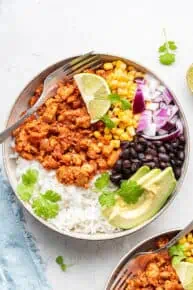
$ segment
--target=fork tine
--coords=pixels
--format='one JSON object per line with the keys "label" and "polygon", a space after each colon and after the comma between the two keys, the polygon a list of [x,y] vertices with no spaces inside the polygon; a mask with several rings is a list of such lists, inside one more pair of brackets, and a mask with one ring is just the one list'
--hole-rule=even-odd
{"label": "fork tine", "polygon": [[72,78],[74,74],[80,73],[86,69],[91,68],[91,69],[95,69],[101,66],[102,62],[101,60],[96,60],[92,62],[87,64],[82,67],[81,67],[78,69],[72,72],[68,75],[67,73],[67,77],[69,78]]}
{"label": "fork tine", "polygon": [[120,271],[118,275],[110,288],[110,290],[119,290],[117,289],[121,290],[117,287],[123,286],[123,283],[126,282],[127,277],[129,277],[131,273],[132,272],[128,273],[128,267],[127,269],[128,263],[120,270]]}
{"label": "fork tine", "polygon": [[98,56],[92,56],[88,58],[87,58],[75,65],[70,67],[63,72],[67,74],[67,75],[75,72],[81,69],[82,70],[89,67],[94,64],[95,64],[96,61],[100,61],[99,60]]}
{"label": "fork tine", "polygon": [[91,51],[87,53],[79,56],[80,57],[77,57],[66,63],[62,68],[64,70],[68,69],[70,66],[73,66],[86,59],[93,55],[93,51]]}

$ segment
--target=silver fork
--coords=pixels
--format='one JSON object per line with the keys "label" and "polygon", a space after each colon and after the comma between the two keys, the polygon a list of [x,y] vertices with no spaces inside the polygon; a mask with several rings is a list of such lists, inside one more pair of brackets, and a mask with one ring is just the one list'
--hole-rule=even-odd
{"label": "silver fork", "polygon": [[113,283],[110,287],[107,287],[108,290],[126,290],[127,284],[127,280],[132,278],[133,274],[134,276],[137,271],[139,265],[141,269],[145,268],[145,267],[148,262],[148,258],[150,262],[151,256],[153,254],[154,254],[167,251],[170,247],[174,245],[179,239],[186,235],[191,231],[193,230],[193,221],[191,221],[188,225],[173,238],[163,247],[160,248],[153,251],[147,252],[140,252],[135,254],[123,267],[115,279]]}
{"label": "silver fork", "polygon": [[27,110],[23,116],[15,123],[0,133],[0,144],[4,142],[11,134],[13,130],[14,130],[20,125],[24,122],[24,120],[37,111],[37,110],[45,101],[49,96],[49,93],[55,88],[58,81],[63,79],[66,77],[67,80],[72,79],[73,75],[81,72],[86,69],[90,68],[91,69],[95,69],[99,67],[102,63],[101,59],[100,58],[97,54],[95,55],[92,51],[88,53],[80,56],[71,60],[63,66],[59,68],[47,76],[45,80],[44,79],[43,89],[42,93],[38,100],[34,105],[34,106]]}

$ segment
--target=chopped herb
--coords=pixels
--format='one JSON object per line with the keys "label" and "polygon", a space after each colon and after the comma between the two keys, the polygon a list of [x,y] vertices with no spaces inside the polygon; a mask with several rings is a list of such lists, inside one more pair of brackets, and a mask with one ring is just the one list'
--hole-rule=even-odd
{"label": "chopped herb", "polygon": [[114,192],[108,191],[110,192],[103,192],[99,197],[99,202],[101,206],[111,207],[111,206],[115,205],[115,192]]}
{"label": "chopped herb", "polygon": [[28,186],[22,183],[21,183],[17,185],[17,189],[16,190],[18,194],[23,201],[29,201],[32,195],[33,191],[33,186]]}
{"label": "chopped herb", "polygon": [[65,272],[66,271],[68,266],[65,264],[62,256],[58,256],[56,259],[56,263],[60,266],[61,270]]}
{"label": "chopped herb", "polygon": [[96,180],[94,184],[96,189],[98,190],[102,190],[106,187],[108,186],[110,178],[109,175],[109,173],[105,172],[106,173],[102,173]]}
{"label": "chopped herb", "polygon": [[121,108],[124,110],[131,109],[131,105],[129,101],[123,98],[122,98],[117,94],[110,94],[108,97],[111,102],[111,104],[117,104],[115,103],[120,102],[121,104]]}
{"label": "chopped herb", "polygon": [[178,245],[175,245],[171,247],[170,246],[169,253],[169,254],[172,258],[172,265],[174,265],[174,266],[178,264],[180,262],[186,258],[185,254],[184,253],[185,247],[186,249],[185,245],[181,245],[177,244]]}
{"label": "chopped herb", "polygon": [[35,169],[28,169],[22,176],[22,180],[23,184],[27,186],[31,186],[35,184],[37,182],[38,178],[38,171]]}
{"label": "chopped herb", "polygon": [[103,116],[103,118],[102,116],[100,120],[104,122],[105,126],[110,129],[111,129],[115,127],[115,123],[111,120],[107,114]]}
{"label": "chopped herb", "polygon": [[59,211],[59,206],[57,203],[53,202],[48,199],[47,200],[45,195],[39,195],[41,196],[33,200],[32,207],[33,208],[36,215],[45,219],[45,220],[53,218],[57,216]]}
{"label": "chopped herb", "polygon": [[127,180],[129,181],[122,181],[120,188],[121,189],[118,189],[116,193],[122,197],[126,203],[131,204],[135,204],[143,193],[144,191],[144,190],[136,181],[132,180]]}
{"label": "chopped herb", "polygon": [[50,201],[52,202],[56,202],[61,200],[61,196],[56,192],[52,190],[48,190],[43,194],[44,198],[45,198]]}
{"label": "chopped herb", "polygon": [[170,65],[175,62],[175,54],[171,52],[174,51],[178,48],[177,47],[174,41],[167,41],[166,32],[164,28],[165,43],[161,46],[159,48],[160,57],[159,55],[160,64],[161,63],[165,65]]}

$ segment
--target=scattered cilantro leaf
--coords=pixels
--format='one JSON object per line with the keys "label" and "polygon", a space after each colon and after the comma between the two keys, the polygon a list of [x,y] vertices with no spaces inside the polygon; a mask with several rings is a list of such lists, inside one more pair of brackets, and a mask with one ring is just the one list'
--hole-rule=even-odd
{"label": "scattered cilantro leaf", "polygon": [[136,181],[132,180],[127,180],[129,181],[122,181],[121,184],[120,189],[118,189],[116,193],[122,197],[126,203],[130,204],[134,204],[138,201],[139,197],[143,194],[144,190]]}
{"label": "scattered cilantro leaf", "polygon": [[29,186],[33,185],[37,182],[38,178],[38,171],[35,169],[28,169],[22,176],[22,181],[24,185]]}
{"label": "scattered cilantro leaf", "polygon": [[32,207],[33,208],[36,215],[45,219],[45,220],[53,218],[57,216],[59,211],[59,206],[57,203],[53,202],[52,202],[44,197],[44,195],[39,195],[41,196],[33,200]]}
{"label": "scattered cilantro leaf", "polygon": [[99,197],[99,202],[101,206],[111,207],[114,206],[116,201],[115,200],[115,193],[110,191],[108,192],[103,192]]}
{"label": "scattered cilantro leaf", "polygon": [[62,256],[58,256],[56,259],[56,263],[60,266],[61,270],[65,272],[66,271],[68,266],[65,264]]}
{"label": "scattered cilantro leaf", "polygon": [[115,123],[111,120],[107,114],[106,113],[103,117],[102,116],[100,120],[102,120],[107,128],[111,129],[115,127]]}
{"label": "scattered cilantro leaf", "polygon": [[16,190],[18,194],[23,201],[29,201],[32,196],[33,190],[33,186],[28,186],[22,183],[21,183],[17,185],[17,189]]}
{"label": "scattered cilantro leaf", "polygon": [[109,173],[105,172],[106,173],[102,173],[96,180],[94,184],[96,189],[98,190],[102,190],[106,187],[108,186],[110,178]]}
{"label": "scattered cilantro leaf", "polygon": [[117,104],[115,103],[120,102],[121,104],[121,108],[124,110],[131,109],[131,105],[129,101],[123,98],[122,98],[117,94],[110,94],[108,97],[111,102],[111,104]]}
{"label": "scattered cilantro leaf", "polygon": [[131,109],[131,103],[127,100],[125,99],[121,99],[121,108],[124,110]]}
{"label": "scattered cilantro leaf", "polygon": [[44,198],[52,202],[56,202],[61,200],[61,196],[56,192],[52,190],[47,190],[43,195]]}
{"label": "scattered cilantro leaf", "polygon": [[160,55],[159,60],[160,58],[160,62],[165,65],[170,65],[175,62],[175,54],[170,53],[167,53]]}
{"label": "scattered cilantro leaf", "polygon": [[165,42],[162,46],[160,46],[158,51],[159,51],[160,54],[159,59],[160,63],[164,64],[165,65],[170,65],[174,63],[175,61],[175,54],[171,52],[174,51],[178,48],[177,47],[174,41],[167,41],[166,32],[164,28],[164,30]]}
{"label": "scattered cilantro leaf", "polygon": [[185,247],[186,249],[185,245],[182,245],[179,244],[175,245],[169,248],[169,254],[172,258],[172,265],[174,266],[178,264],[180,262],[186,258],[185,254],[184,253]]}

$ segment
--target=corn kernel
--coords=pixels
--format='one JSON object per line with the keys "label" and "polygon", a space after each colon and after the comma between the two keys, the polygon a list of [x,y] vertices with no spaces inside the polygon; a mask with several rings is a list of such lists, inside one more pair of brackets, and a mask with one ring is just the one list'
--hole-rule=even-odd
{"label": "corn kernel", "polygon": [[116,125],[120,124],[119,123],[119,119],[115,117],[111,118],[111,119],[114,123]]}
{"label": "corn kernel", "polygon": [[122,111],[121,110],[118,114],[119,119],[120,119],[124,116],[124,112]]}
{"label": "corn kernel", "polygon": [[128,126],[123,122],[120,122],[119,125],[120,128],[124,129]]}
{"label": "corn kernel", "polygon": [[135,136],[135,129],[134,128],[130,126],[131,127],[127,127],[127,130],[126,130],[129,135],[131,136]]}
{"label": "corn kernel", "polygon": [[191,257],[191,253],[192,252],[188,251],[184,254],[188,257]]}
{"label": "corn kernel", "polygon": [[116,89],[117,88],[119,84],[118,80],[114,79],[110,81],[109,84],[111,88],[112,89]]}
{"label": "corn kernel", "polygon": [[128,95],[128,93],[127,89],[120,88],[119,87],[117,91],[120,96],[124,96]]}
{"label": "corn kernel", "polygon": [[193,263],[193,257],[190,257],[185,260],[188,262]]}
{"label": "corn kernel", "polygon": [[124,113],[123,118],[122,116],[120,120],[128,125],[130,125],[131,121],[131,119],[129,115],[125,114]]}
{"label": "corn kernel", "polygon": [[128,73],[131,75],[135,76],[137,72],[134,70],[132,70]]}
{"label": "corn kernel", "polygon": [[129,81],[133,81],[134,80],[134,76],[129,74],[128,75],[128,79]]}
{"label": "corn kernel", "polygon": [[140,114],[135,114],[134,117],[135,120],[138,121],[139,121],[140,117]]}
{"label": "corn kernel", "polygon": [[129,136],[128,137],[128,133],[125,133],[124,131],[124,133],[120,135],[120,140],[123,141],[127,141]]}
{"label": "corn kernel", "polygon": [[128,83],[126,82],[125,82],[121,81],[123,82],[119,81],[118,84],[118,88],[127,88],[128,87]]}
{"label": "corn kernel", "polygon": [[127,65],[123,62],[119,60],[116,62],[116,67],[121,69],[124,70],[126,69]]}
{"label": "corn kernel", "polygon": [[109,111],[108,114],[109,117],[113,117],[113,111]]}
{"label": "corn kernel", "polygon": [[111,63],[104,63],[104,66],[103,66],[105,70],[109,70],[113,69],[113,64]]}
{"label": "corn kernel", "polygon": [[113,135],[113,137],[115,140],[119,140],[120,138],[121,137],[117,135]]}
{"label": "corn kernel", "polygon": [[111,131],[112,134],[116,134],[116,132],[117,128],[112,128]]}
{"label": "corn kernel", "polygon": [[104,134],[104,139],[107,140],[112,140],[112,134],[106,134],[105,136]]}
{"label": "corn kernel", "polygon": [[120,136],[120,135],[124,133],[124,130],[120,128],[117,128],[116,130],[116,134]]}
{"label": "corn kernel", "polygon": [[[179,244],[183,244],[186,243],[186,238],[185,237],[181,238],[178,242]],[[135,116],[136,116],[136,115],[135,114]]]}
{"label": "corn kernel", "polygon": [[94,134],[95,137],[97,138],[101,137],[101,133],[99,131],[95,131]]}
{"label": "corn kernel", "polygon": [[104,132],[106,133],[104,134],[109,134],[110,132],[110,130],[109,129],[105,127]]}
{"label": "corn kernel", "polygon": [[189,233],[187,238],[188,242],[191,242],[192,241],[192,237],[193,238],[191,233]]}
{"label": "corn kernel", "polygon": [[136,77],[144,77],[144,74],[141,72],[136,72]]}
{"label": "corn kernel", "polygon": [[120,146],[120,140],[111,140],[111,145],[115,148],[119,148]]}
{"label": "corn kernel", "polygon": [[132,66],[128,66],[128,71],[135,71],[135,68]]}

